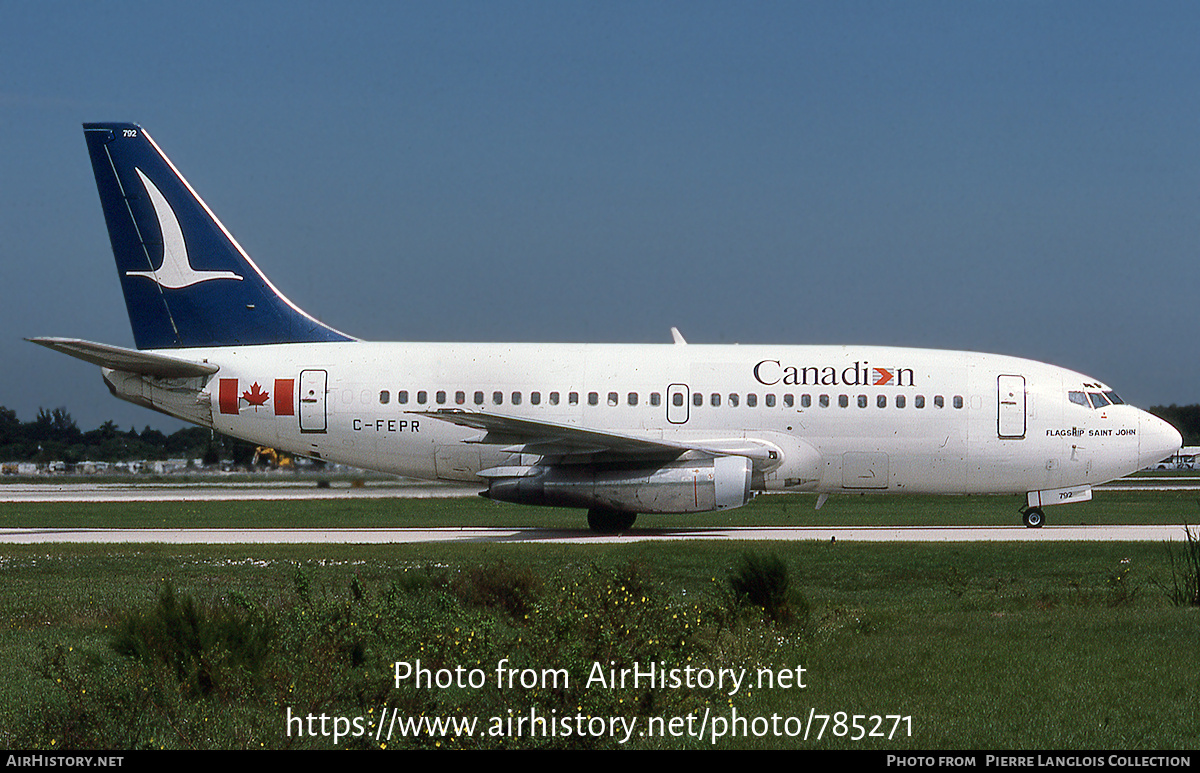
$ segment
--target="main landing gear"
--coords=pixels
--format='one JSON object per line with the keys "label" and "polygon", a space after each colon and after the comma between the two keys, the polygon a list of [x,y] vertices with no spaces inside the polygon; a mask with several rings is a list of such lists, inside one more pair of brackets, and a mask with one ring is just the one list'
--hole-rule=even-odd
{"label": "main landing gear", "polygon": [[615,534],[629,530],[633,525],[638,515],[634,513],[594,508],[588,511],[588,523],[591,530],[601,534]]}
{"label": "main landing gear", "polygon": [[1026,527],[1031,528],[1039,528],[1043,526],[1044,522],[1044,512],[1039,508],[1030,507],[1022,510],[1023,521]]}

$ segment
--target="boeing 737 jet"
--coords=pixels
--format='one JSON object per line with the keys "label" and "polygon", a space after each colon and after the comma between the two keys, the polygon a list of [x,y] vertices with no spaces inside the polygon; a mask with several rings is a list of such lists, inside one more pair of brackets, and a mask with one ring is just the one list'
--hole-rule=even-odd
{"label": "boeing 737 jet", "polygon": [[676,330],[671,345],[370,343],[337,331],[301,310],[274,287],[141,126],[126,123],[83,125],[137,350],[74,339],[34,338],[37,343],[100,366],[111,393],[123,399],[244,440],[314,458],[417,478],[475,482],[487,498],[514,503],[585,508],[591,528],[608,532],[631,528],[637,513],[684,514],[740,507],[761,491],[817,492],[819,506],[830,493],[1023,494],[1025,525],[1041,526],[1045,506],[1089,500],[1093,487],[1156,462],[1180,448],[1181,435],[1167,423],[1124,402],[1099,380],[1051,365],[1004,355],[869,346],[689,345]]}

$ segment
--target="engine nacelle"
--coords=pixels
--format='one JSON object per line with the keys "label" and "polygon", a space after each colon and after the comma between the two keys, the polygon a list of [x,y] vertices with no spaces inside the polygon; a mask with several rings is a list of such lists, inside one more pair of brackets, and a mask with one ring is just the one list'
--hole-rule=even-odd
{"label": "engine nacelle", "polygon": [[740,455],[642,466],[623,465],[610,467],[562,466],[525,468],[517,474],[493,479],[484,495],[493,500],[522,504],[565,507],[596,508],[635,513],[692,513],[741,507],[751,499],[751,460]]}

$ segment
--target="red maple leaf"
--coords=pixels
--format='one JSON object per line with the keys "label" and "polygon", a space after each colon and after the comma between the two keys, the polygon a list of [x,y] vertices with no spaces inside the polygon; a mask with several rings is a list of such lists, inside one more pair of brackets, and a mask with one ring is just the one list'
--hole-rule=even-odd
{"label": "red maple leaf", "polygon": [[254,382],[250,390],[242,393],[242,398],[246,400],[249,405],[253,406],[257,409],[258,406],[264,405],[269,398],[269,393],[262,391],[258,383]]}

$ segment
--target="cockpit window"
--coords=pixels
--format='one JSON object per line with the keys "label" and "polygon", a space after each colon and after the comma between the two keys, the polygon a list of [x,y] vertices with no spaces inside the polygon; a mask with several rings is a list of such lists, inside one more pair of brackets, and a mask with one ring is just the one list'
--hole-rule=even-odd
{"label": "cockpit window", "polygon": [[1107,391],[1103,394],[1115,405],[1119,405],[1124,404],[1124,401],[1119,397],[1115,391]]}
{"label": "cockpit window", "polygon": [[1070,402],[1086,407],[1090,407],[1090,404],[1084,392],[1080,391],[1069,391],[1069,398]]}
{"label": "cockpit window", "polygon": [[1088,392],[1088,397],[1091,402],[1093,408],[1099,409],[1100,408],[1106,407],[1110,404],[1107,398],[1103,394],[1097,393],[1092,393]]}

